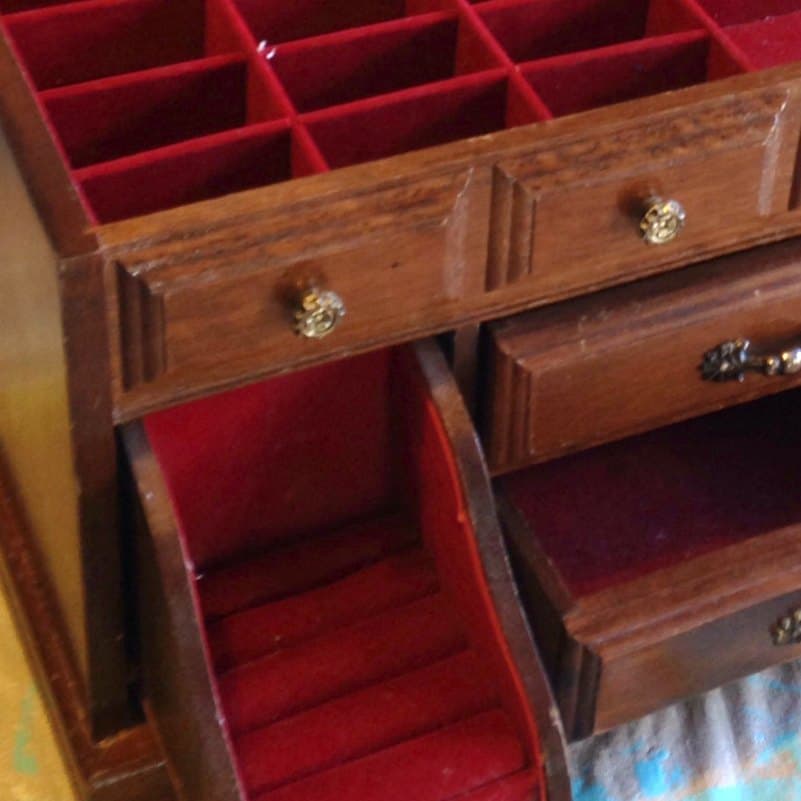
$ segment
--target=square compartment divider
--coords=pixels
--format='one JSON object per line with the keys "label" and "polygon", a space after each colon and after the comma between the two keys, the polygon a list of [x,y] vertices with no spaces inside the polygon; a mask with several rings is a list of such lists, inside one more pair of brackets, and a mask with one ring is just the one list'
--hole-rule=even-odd
{"label": "square compartment divider", "polygon": [[544,59],[520,66],[521,73],[555,116],[561,116],[693,85],[704,82],[713,70],[729,75],[737,71],[737,66],[705,31],[690,31],[634,41],[605,48]]}
{"label": "square compartment divider", "polygon": [[286,115],[279,99],[272,97],[260,72],[250,70],[243,56],[231,55],[180,64],[46,91],[41,96],[50,121],[57,133],[73,168],[78,168],[249,125],[278,119]]}
{"label": "square compartment divider", "polygon": [[299,112],[303,113],[426,84],[434,83],[463,75],[496,69],[505,66],[487,47],[465,19],[453,14],[426,15],[277,46],[269,61]]}
{"label": "square compartment divider", "polygon": [[314,112],[300,117],[332,169],[497,131],[537,120],[539,111],[504,69],[466,76],[377,98]]}
{"label": "square compartment divider", "polygon": [[210,22],[218,20],[214,5],[226,0],[83,0],[4,17],[4,21],[21,58],[37,88],[41,90],[239,51],[240,47],[230,32]]}
{"label": "square compartment divider", "polygon": [[453,4],[447,0],[351,0],[347,3],[332,3],[327,0],[295,0],[291,4],[278,0],[232,0],[240,14],[248,25],[256,41],[263,42],[268,46],[314,37],[354,28],[360,28],[412,16],[453,9]]}
{"label": "square compartment divider", "polygon": [[308,139],[298,134],[288,121],[277,121],[237,129],[76,170],[75,175],[90,206],[99,222],[110,222],[212,198],[231,193],[289,180],[293,177],[319,171],[319,155],[309,145]]}

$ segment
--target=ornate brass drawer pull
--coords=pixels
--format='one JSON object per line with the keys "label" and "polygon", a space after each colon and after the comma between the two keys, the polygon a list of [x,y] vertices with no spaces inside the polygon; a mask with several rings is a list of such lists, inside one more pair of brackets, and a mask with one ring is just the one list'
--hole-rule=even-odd
{"label": "ornate brass drawer pull", "polygon": [[685,209],[679,201],[670,199],[666,200],[656,197],[648,200],[646,204],[647,207],[640,223],[640,229],[645,242],[652,245],[660,245],[669,243],[675,240],[684,226],[687,217]]}
{"label": "ornate brass drawer pull", "polygon": [[295,312],[295,321],[294,330],[297,335],[310,339],[321,339],[332,333],[346,314],[346,307],[341,297],[333,291],[322,291],[315,289],[311,289],[304,292],[300,298],[298,306]]}
{"label": "ornate brass drawer pull", "polygon": [[801,608],[797,608],[787,615],[780,618],[771,630],[774,645],[779,646],[798,644],[801,643]]}
{"label": "ornate brass drawer pull", "polygon": [[801,347],[789,349],[779,353],[760,356],[749,353],[751,342],[746,339],[737,339],[722,343],[705,354],[700,369],[704,380],[722,382],[735,380],[740,382],[744,381],[746,372],[757,372],[769,377],[796,374],[801,372]]}

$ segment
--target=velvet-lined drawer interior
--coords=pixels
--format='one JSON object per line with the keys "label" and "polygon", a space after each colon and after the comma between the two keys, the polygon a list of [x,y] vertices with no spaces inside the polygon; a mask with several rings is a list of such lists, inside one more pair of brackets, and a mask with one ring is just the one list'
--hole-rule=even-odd
{"label": "velvet-lined drawer interior", "polygon": [[339,361],[153,414],[127,428],[124,435],[149,529],[142,531],[143,621],[150,706],[178,775],[197,801],[378,801],[470,799],[474,801],[529,801],[546,798],[547,741],[552,740],[547,701],[541,710],[523,688],[536,685],[539,667],[521,612],[516,606],[497,611],[492,600],[516,596],[500,550],[501,535],[492,515],[478,519],[476,505],[492,502],[488,483],[467,485],[456,444],[470,427],[442,358],[431,343]]}
{"label": "velvet-lined drawer interior", "polygon": [[795,0],[623,0],[349,0],[333,8],[321,0],[285,4],[274,0],[86,0],[73,2],[6,0],[0,4],[0,22],[28,75],[91,215],[102,223],[308,175],[798,60],[801,56],[801,4]]}
{"label": "velvet-lined drawer interior", "polygon": [[624,723],[678,699],[801,655],[801,591],[801,517],[796,466],[801,440],[798,389],[552,461],[497,479],[502,511],[515,555],[518,577],[553,680],[569,737],[578,738]]}
{"label": "velvet-lined drawer interior", "polygon": [[[796,386],[800,379],[793,356],[801,346],[799,248],[793,241],[728,256],[699,266],[559,304],[491,324],[490,377],[484,386],[486,405],[484,439],[492,472],[500,473]],[[772,375],[767,360],[772,357],[780,361],[784,353],[787,364],[777,363]]]}

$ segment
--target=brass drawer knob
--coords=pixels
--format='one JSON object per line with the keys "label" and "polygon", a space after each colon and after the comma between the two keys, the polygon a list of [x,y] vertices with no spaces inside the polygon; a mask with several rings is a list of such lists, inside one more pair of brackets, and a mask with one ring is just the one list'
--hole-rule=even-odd
{"label": "brass drawer knob", "polygon": [[322,291],[315,289],[311,289],[304,292],[299,301],[295,314],[295,322],[294,329],[296,334],[302,337],[310,339],[321,339],[326,337],[336,329],[341,320],[346,314],[346,307],[341,297],[333,291]]}
{"label": "brass drawer knob", "polygon": [[722,382],[735,380],[740,382],[744,381],[747,372],[756,372],[768,377],[798,374],[801,370],[801,348],[791,348],[775,354],[755,355],[750,353],[751,342],[746,339],[738,339],[725,342],[710,350],[705,354],[700,368],[703,380]]}
{"label": "brass drawer knob", "polygon": [[675,200],[664,200],[660,198],[651,198],[647,203],[647,208],[641,220],[640,227],[644,241],[649,244],[660,245],[669,243],[676,239],[685,224],[687,215],[685,210],[681,203]]}
{"label": "brass drawer knob", "polygon": [[801,643],[801,608],[797,608],[788,614],[780,618],[772,628],[772,638],[775,646],[780,646],[797,644]]}

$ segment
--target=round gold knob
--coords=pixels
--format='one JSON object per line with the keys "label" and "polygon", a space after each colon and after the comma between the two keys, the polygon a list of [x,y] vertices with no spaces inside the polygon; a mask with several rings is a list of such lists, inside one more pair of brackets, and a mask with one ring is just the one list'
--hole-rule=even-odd
{"label": "round gold knob", "polygon": [[675,200],[664,200],[660,198],[652,198],[647,203],[647,208],[641,220],[640,227],[644,241],[649,244],[657,245],[666,244],[676,239],[686,222],[686,212],[681,203]]}
{"label": "round gold knob", "polygon": [[314,289],[309,289],[302,295],[295,313],[295,333],[305,338],[312,339],[321,339],[332,333],[346,313],[346,307],[341,297],[333,291],[321,291]]}

